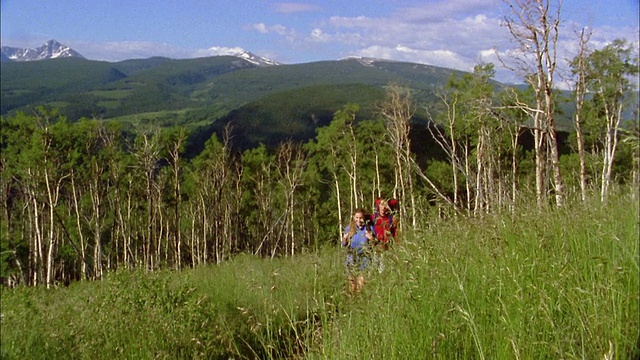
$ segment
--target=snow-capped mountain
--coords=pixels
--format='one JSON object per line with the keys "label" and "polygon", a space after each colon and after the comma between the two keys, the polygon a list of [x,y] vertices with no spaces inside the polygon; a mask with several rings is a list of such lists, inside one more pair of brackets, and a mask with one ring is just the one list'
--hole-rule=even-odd
{"label": "snow-capped mountain", "polygon": [[262,57],[261,57],[250,52],[245,51],[235,54],[234,56],[238,57],[259,66],[268,66],[281,65],[281,64],[272,60]]}
{"label": "snow-capped mountain", "polygon": [[38,48],[17,48],[5,46],[1,46],[1,54],[2,61],[13,61],[17,62],[26,61],[32,61],[68,57],[73,57],[84,58],[83,56],[71,48],[60,43],[55,40],[50,40]]}
{"label": "snow-capped mountain", "polygon": [[[21,48],[5,46],[1,46],[0,58],[1,62],[7,62],[11,61],[15,62],[32,61],[68,57],[73,57],[84,58],[82,55],[69,47],[59,43],[55,40],[51,40],[37,48]],[[243,51],[232,55],[261,67],[268,66],[280,65],[282,64],[264,57],[259,56],[247,51]]]}

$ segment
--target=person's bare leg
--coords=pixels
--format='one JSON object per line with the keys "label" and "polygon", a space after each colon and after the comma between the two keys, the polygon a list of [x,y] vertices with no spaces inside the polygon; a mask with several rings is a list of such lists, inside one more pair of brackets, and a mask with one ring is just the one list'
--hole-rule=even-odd
{"label": "person's bare leg", "polygon": [[348,277],[349,287],[349,293],[352,294],[356,292],[357,290],[357,285],[355,276],[351,275]]}
{"label": "person's bare leg", "polygon": [[357,280],[356,291],[359,292],[361,291],[365,283],[365,279],[363,275],[359,275],[357,278]]}

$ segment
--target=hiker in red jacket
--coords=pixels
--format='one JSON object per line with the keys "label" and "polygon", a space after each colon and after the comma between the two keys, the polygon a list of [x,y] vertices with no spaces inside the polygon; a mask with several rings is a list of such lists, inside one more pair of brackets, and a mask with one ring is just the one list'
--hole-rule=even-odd
{"label": "hiker in red jacket", "polygon": [[397,208],[398,202],[396,199],[392,199],[388,200],[384,198],[378,198],[375,202],[375,210],[371,217],[371,223],[373,224],[377,237],[378,243],[376,248],[380,250],[388,250],[390,244],[397,243],[397,230],[398,222],[397,217],[394,216],[394,212]]}

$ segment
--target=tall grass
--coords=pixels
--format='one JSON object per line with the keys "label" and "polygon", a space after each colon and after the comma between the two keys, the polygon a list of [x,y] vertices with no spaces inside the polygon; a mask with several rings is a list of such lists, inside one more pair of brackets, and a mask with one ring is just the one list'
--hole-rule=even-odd
{"label": "tall grass", "polygon": [[226,263],[179,272],[117,272],[100,282],[72,284],[68,289],[21,288],[2,291],[1,353],[3,359],[55,359],[186,358],[226,359],[230,358],[391,359],[528,359],[547,358],[627,359],[637,357],[639,320],[638,213],[637,198],[621,195],[605,206],[595,201],[584,207],[581,203],[540,212],[533,207],[520,213],[469,219],[432,220],[422,225],[420,232],[408,235],[391,251],[383,255],[384,271],[371,268],[363,292],[347,295],[343,253],[335,246],[292,258],[266,260],[242,255]]}

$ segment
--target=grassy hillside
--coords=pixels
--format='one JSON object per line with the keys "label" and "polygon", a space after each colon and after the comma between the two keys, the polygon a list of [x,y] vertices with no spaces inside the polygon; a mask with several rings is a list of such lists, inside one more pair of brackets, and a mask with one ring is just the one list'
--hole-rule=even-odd
{"label": "grassy hillside", "polygon": [[533,208],[516,213],[480,218],[423,219],[418,232],[403,235],[402,242],[384,256],[384,271],[369,271],[363,293],[352,295],[345,293],[344,255],[337,246],[288,258],[269,260],[246,255],[220,265],[175,272],[122,271],[108,276],[103,282],[74,283],[66,289],[22,288],[2,291],[0,347],[3,359],[112,359],[116,358],[235,359],[269,358],[345,359],[354,358],[379,359],[518,359],[601,358],[637,359],[639,322],[638,207],[636,194],[619,194],[606,206],[594,200],[586,206],[580,203],[541,212]]}

